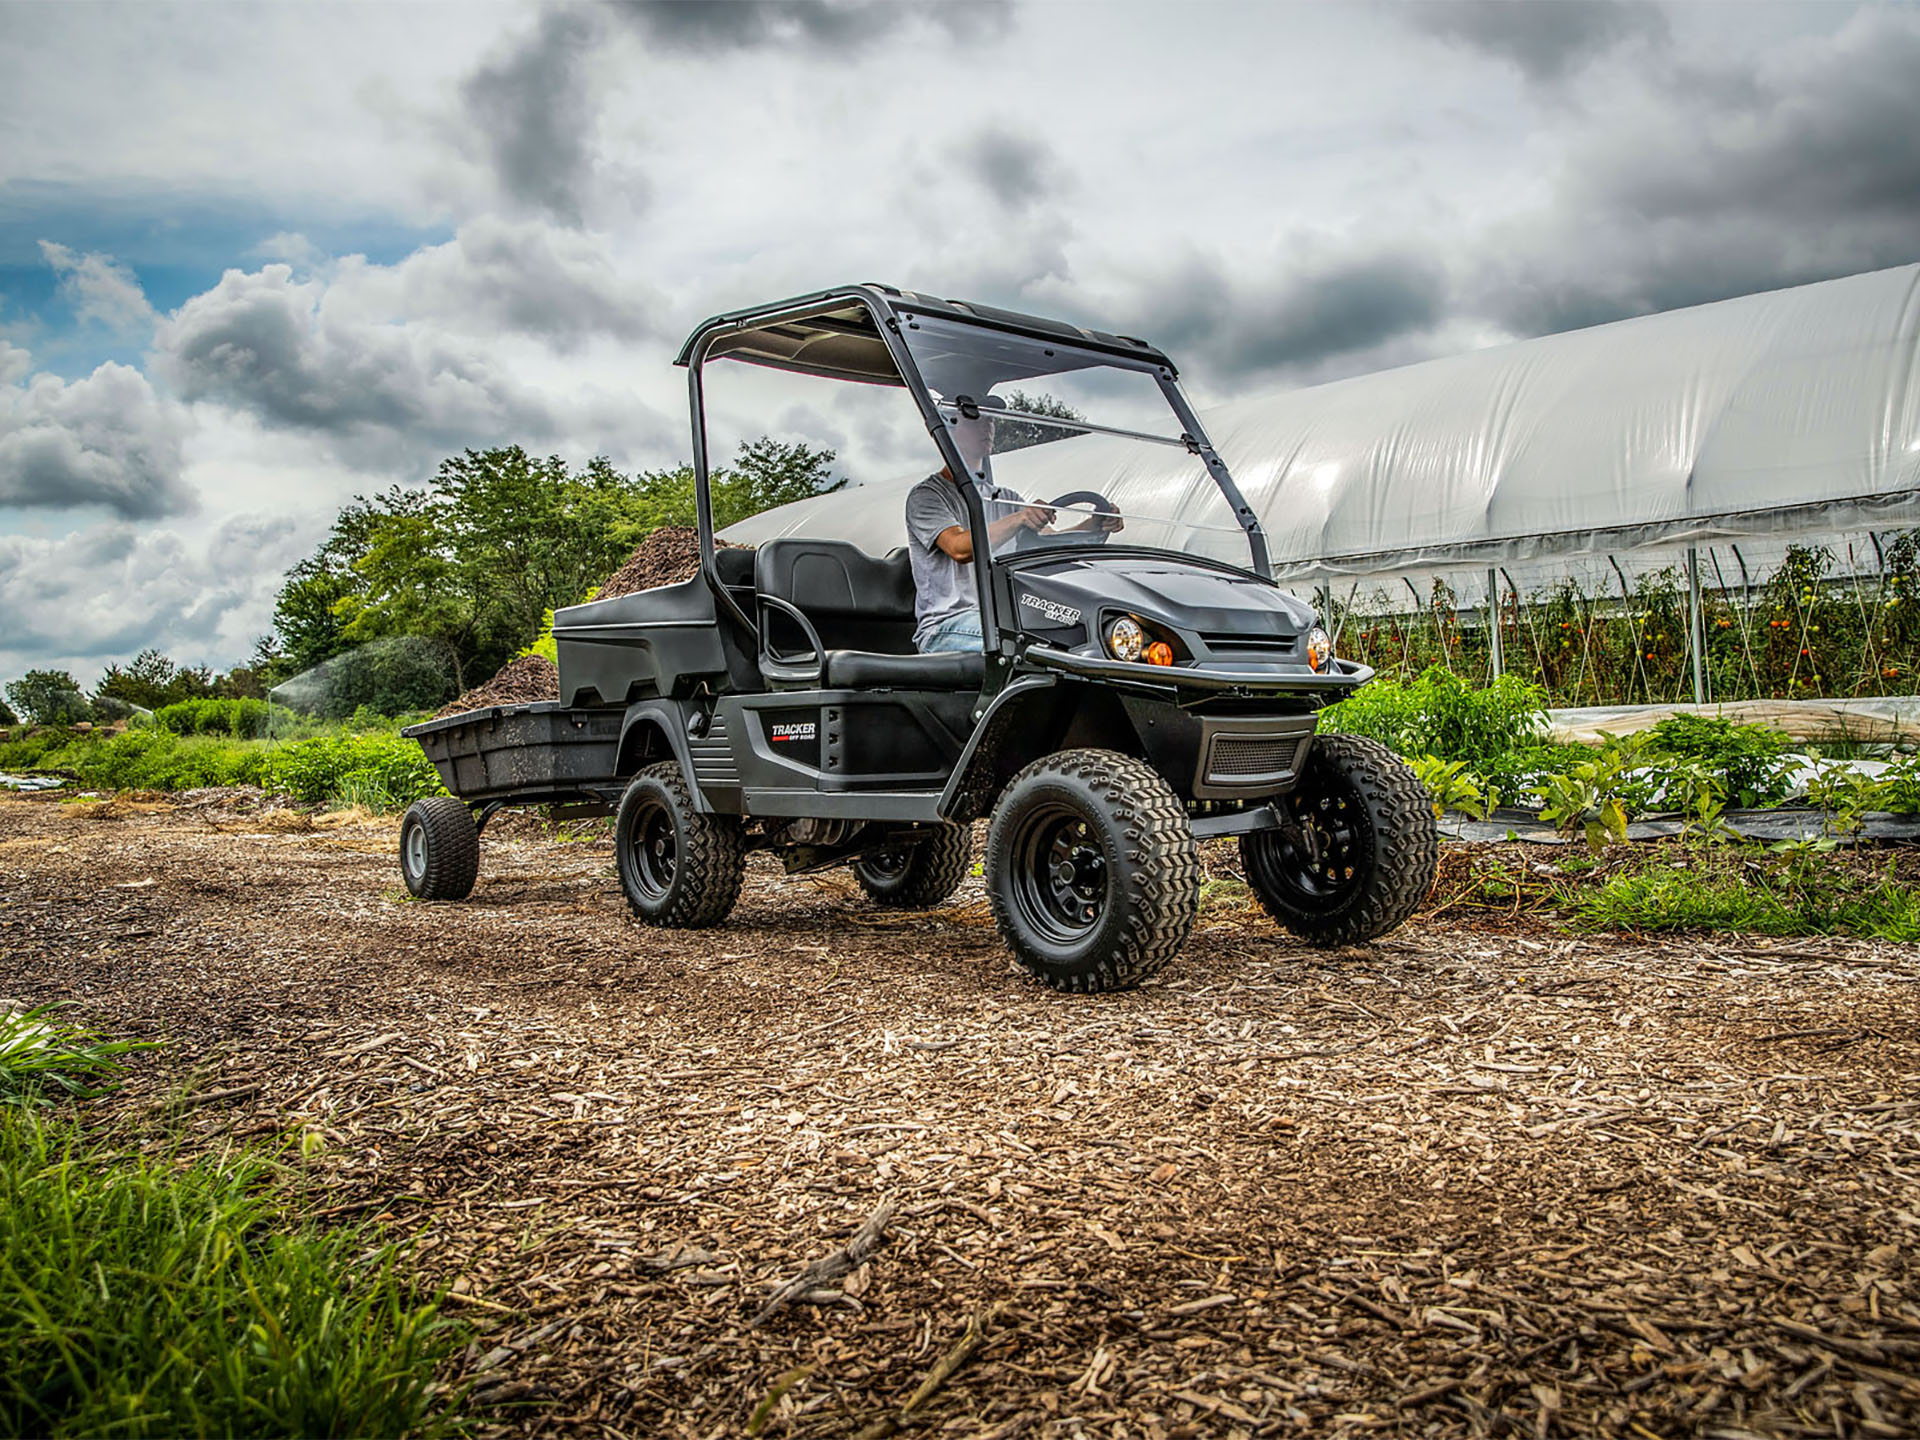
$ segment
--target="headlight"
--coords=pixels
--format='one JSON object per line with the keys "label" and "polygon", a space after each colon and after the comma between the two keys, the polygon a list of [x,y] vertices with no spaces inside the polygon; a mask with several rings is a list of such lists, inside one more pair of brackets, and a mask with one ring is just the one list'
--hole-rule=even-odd
{"label": "headlight", "polygon": [[1110,622],[1106,631],[1106,640],[1109,651],[1114,657],[1123,661],[1134,662],[1140,658],[1144,642],[1144,634],[1141,625],[1131,617],[1123,615]]}
{"label": "headlight", "polygon": [[1306,639],[1306,656],[1310,669],[1316,672],[1326,671],[1332,656],[1332,642],[1326,631],[1318,625],[1308,631]]}

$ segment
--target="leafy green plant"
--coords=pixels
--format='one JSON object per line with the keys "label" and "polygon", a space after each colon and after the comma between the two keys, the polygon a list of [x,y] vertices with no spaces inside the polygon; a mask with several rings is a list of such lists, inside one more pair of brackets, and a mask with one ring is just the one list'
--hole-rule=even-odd
{"label": "leafy green plant", "polygon": [[1435,665],[1408,684],[1379,679],[1350,698],[1321,712],[1321,728],[1332,732],[1365,735],[1381,741],[1405,756],[1432,755],[1441,759],[1474,762],[1538,742],[1546,727],[1544,693],[1510,674],[1478,689],[1450,670]]}
{"label": "leafy green plant", "polygon": [[1625,737],[1594,752],[1590,758],[1572,765],[1566,771],[1544,777],[1541,789],[1543,800],[1540,818],[1568,836],[1583,836],[1590,850],[1597,853],[1611,843],[1625,843],[1630,812],[1621,792],[1644,747],[1635,737]]}
{"label": "leafy green plant", "polygon": [[192,1161],[120,1150],[25,1111],[0,1109],[0,1355],[0,1433],[54,1436],[246,1436],[445,1435],[457,1427],[434,1373],[464,1335],[413,1289],[403,1252],[369,1228],[287,1225],[289,1176],[259,1152]]}
{"label": "leafy green plant", "polygon": [[87,1096],[97,1093],[102,1083],[122,1068],[122,1056],[152,1046],[143,1042],[113,1040],[86,1027],[57,1024],[52,1018],[59,1007],[50,1005],[0,1015],[0,1104],[46,1105],[59,1096]]}
{"label": "leafy green plant", "polygon": [[1436,819],[1442,818],[1449,809],[1484,821],[1499,803],[1498,791],[1485,786],[1468,770],[1468,762],[1463,760],[1447,761],[1431,755],[1420,755],[1407,761],[1431,796]]}
{"label": "leafy green plant", "polygon": [[1920,892],[1897,881],[1890,872],[1865,882],[1817,858],[1822,853],[1810,848],[1774,876],[1744,864],[1657,865],[1613,878],[1572,897],[1573,921],[1578,927],[1649,931],[1720,930],[1787,936],[1836,934],[1901,941],[1920,939]]}
{"label": "leafy green plant", "polygon": [[1725,719],[1683,714],[1669,717],[1652,727],[1650,749],[1654,755],[1695,762],[1721,778],[1725,795],[1741,807],[1773,803],[1785,797],[1790,787],[1791,766],[1786,757],[1793,748],[1793,741],[1785,734],[1760,725],[1739,725]]}
{"label": "leafy green plant", "polygon": [[1881,788],[1877,781],[1841,762],[1830,761],[1820,764],[1807,782],[1807,797],[1810,804],[1823,812],[1828,834],[1847,835],[1861,829],[1866,812],[1874,808]]}

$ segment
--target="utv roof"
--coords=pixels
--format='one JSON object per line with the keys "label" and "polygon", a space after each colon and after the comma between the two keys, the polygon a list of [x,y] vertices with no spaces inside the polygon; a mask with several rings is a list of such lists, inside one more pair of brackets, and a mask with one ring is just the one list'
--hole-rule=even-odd
{"label": "utv roof", "polygon": [[699,355],[702,360],[726,358],[832,378],[895,385],[903,383],[875,320],[876,314],[889,324],[925,314],[1043,341],[1055,341],[1137,362],[1144,361],[1175,371],[1170,358],[1142,340],[970,302],[943,299],[873,283],[837,288],[715,316],[692,333],[675,362],[687,366]]}

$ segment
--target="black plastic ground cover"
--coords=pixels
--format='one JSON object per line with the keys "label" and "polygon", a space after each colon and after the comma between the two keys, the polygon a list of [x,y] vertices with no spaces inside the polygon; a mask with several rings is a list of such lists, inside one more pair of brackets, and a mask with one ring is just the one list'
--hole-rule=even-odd
{"label": "black plastic ground cover", "polygon": [[[1489,820],[1479,821],[1455,814],[1444,816],[1439,825],[1443,837],[1468,843],[1498,843],[1508,841],[1554,845],[1572,843],[1530,811],[1497,809]],[[1726,811],[1723,817],[1731,830],[1746,839],[1768,842],[1820,838],[1828,833],[1831,817],[1824,812],[1806,807]],[[1835,833],[1830,837],[1841,843],[1920,843],[1920,816],[1874,812],[1866,816],[1859,830],[1847,835]],[[1677,814],[1649,816],[1629,823],[1626,836],[1633,842],[1677,837],[1685,831],[1687,822]]]}

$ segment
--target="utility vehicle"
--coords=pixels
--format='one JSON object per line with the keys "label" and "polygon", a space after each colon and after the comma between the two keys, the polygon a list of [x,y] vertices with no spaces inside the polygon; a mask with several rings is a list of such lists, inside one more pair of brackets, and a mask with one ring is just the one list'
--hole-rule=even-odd
{"label": "utility vehicle", "polygon": [[[1159,349],[1128,337],[869,283],[717,316],[694,331],[677,360],[688,372],[701,561],[695,579],[556,612],[560,701],[466,712],[411,728],[453,793],[416,803],[403,820],[400,860],[408,888],[423,899],[461,899],[476,881],[481,827],[502,804],[565,803],[617,814],[617,876],[634,914],[649,924],[694,928],[723,922],[739,897],[747,852],[768,849],[792,875],[846,864],[876,904],[924,909],[946,899],[970,871],[972,822],[987,819],[984,871],[993,917],[1014,955],[1044,985],[1081,993],[1131,987],[1167,964],[1186,941],[1199,903],[1197,838],[1237,837],[1250,889],[1278,923],[1317,945],[1361,943],[1400,925],[1428,892],[1438,856],[1434,813],[1420,782],[1388,749],[1364,738],[1316,734],[1317,710],[1370,680],[1372,671],[1337,657],[1311,609],[1273,582],[1264,533]],[[906,390],[951,482],[964,506],[985,641],[978,652],[916,653],[914,582],[906,549],[874,554],[844,540],[787,536],[746,548],[715,547],[703,379],[723,362]],[[1035,485],[1072,477],[1048,503],[1053,520],[995,551],[986,528],[1003,501],[987,482]],[[899,512],[905,490],[827,497],[869,527]],[[1033,404],[1023,388],[1090,397],[1087,407]],[[1005,440],[985,459],[976,440],[984,417]]]}

